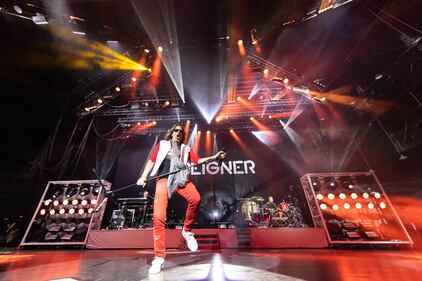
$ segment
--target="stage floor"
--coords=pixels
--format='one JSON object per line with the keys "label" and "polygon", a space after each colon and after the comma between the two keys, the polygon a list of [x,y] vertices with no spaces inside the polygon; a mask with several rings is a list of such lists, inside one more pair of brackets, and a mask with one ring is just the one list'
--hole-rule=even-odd
{"label": "stage floor", "polygon": [[249,250],[225,249],[216,251],[206,250],[201,250],[195,253],[178,251],[174,250],[169,251],[163,271],[157,275],[148,276],[148,266],[153,256],[152,251],[137,250],[23,250],[18,252],[4,253],[0,254],[0,280],[102,280],[112,281],[123,280],[219,280],[316,280],[372,280],[417,281],[422,275],[422,253],[409,250],[334,250],[330,249],[270,250]]}

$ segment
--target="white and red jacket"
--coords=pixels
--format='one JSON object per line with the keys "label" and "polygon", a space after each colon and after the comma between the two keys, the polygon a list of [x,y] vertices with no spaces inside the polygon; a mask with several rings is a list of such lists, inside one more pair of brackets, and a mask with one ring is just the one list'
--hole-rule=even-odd
{"label": "white and red jacket", "polygon": [[[151,172],[150,176],[155,176],[161,164],[162,164],[171,148],[171,141],[161,140],[154,148],[151,154],[150,159],[154,164],[153,168]],[[198,156],[189,146],[182,144],[180,149],[182,154],[180,154],[182,162],[186,164],[191,163],[197,164],[200,158]]]}

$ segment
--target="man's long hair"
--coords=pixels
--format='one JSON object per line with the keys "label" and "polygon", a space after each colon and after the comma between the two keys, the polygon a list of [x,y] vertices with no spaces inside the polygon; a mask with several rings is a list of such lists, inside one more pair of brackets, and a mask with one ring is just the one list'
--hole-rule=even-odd
{"label": "man's long hair", "polygon": [[172,134],[174,130],[177,126],[180,126],[182,129],[183,130],[181,139],[179,144],[185,143],[184,142],[185,138],[185,134],[183,125],[181,123],[177,123],[175,124],[169,129],[165,135],[164,139],[167,140],[171,140],[172,138]]}

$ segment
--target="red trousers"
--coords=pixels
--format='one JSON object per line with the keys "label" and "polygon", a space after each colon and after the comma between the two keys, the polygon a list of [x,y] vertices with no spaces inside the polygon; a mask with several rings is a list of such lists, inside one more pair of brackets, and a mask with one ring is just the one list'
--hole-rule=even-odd
{"label": "red trousers", "polygon": [[[154,252],[155,257],[165,257],[165,227],[166,211],[168,203],[168,199],[167,178],[162,178],[157,181],[154,201],[153,224]],[[176,192],[188,201],[188,205],[184,222],[184,227],[185,231],[191,231],[201,199],[200,195],[192,182],[188,181],[184,188],[177,188]]]}

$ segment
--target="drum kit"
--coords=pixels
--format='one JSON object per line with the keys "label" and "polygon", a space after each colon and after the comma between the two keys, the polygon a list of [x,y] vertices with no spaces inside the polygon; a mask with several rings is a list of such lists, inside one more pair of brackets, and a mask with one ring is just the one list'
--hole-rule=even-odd
{"label": "drum kit", "polygon": [[244,216],[251,226],[278,227],[307,227],[303,222],[300,210],[297,206],[299,201],[296,198],[289,196],[277,205],[273,203],[269,204],[264,204],[265,199],[259,196],[247,198],[239,198],[241,208],[241,212]]}

